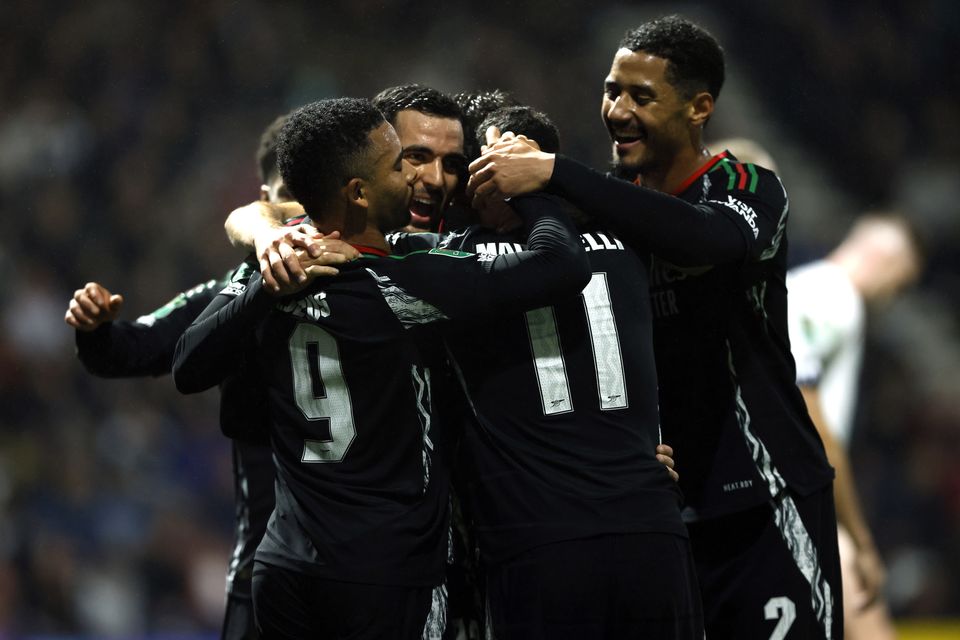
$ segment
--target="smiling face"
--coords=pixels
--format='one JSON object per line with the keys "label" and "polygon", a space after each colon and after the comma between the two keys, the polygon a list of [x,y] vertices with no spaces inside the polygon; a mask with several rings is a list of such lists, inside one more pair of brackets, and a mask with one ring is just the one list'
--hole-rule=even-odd
{"label": "smiling face", "polygon": [[666,173],[679,153],[691,144],[691,121],[692,105],[666,78],[668,60],[642,52],[621,49],[616,52],[609,74],[605,80],[601,114],[612,140],[614,163],[625,173],[634,175],[660,171]]}
{"label": "smiling face", "polygon": [[395,120],[396,131],[403,149],[403,161],[416,171],[413,196],[409,210],[409,225],[417,229],[425,231],[436,230],[443,212],[457,187],[459,179],[467,164],[463,148],[463,130],[459,119],[426,114],[412,109],[398,111]]}
{"label": "smiling face", "polygon": [[403,162],[401,145],[394,129],[389,123],[385,122],[369,133],[370,143],[367,148],[365,162],[370,168],[364,187],[364,194],[368,202],[367,214],[383,234],[402,227],[408,220],[410,199],[413,192],[412,185],[415,179],[415,171]]}

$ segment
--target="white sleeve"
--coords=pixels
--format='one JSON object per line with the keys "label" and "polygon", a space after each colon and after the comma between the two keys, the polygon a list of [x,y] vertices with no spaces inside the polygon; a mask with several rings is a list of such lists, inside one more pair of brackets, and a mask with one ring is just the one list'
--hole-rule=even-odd
{"label": "white sleeve", "polygon": [[790,270],[787,276],[788,300],[788,323],[792,354],[796,363],[798,384],[816,385],[831,361],[849,342],[856,339],[862,317],[856,292],[843,273],[823,265],[817,264]]}

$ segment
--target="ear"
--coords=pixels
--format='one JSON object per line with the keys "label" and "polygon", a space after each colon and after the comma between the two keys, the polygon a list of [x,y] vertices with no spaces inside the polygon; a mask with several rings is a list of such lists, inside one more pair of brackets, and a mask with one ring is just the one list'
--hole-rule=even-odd
{"label": "ear", "polygon": [[355,177],[349,180],[347,184],[343,187],[343,191],[349,204],[366,208],[369,204],[367,197],[367,191],[368,187],[363,179]]}
{"label": "ear", "polygon": [[270,190],[269,186],[266,184],[262,184],[260,187],[260,191],[259,200],[262,202],[269,202]]}
{"label": "ear", "polygon": [[690,124],[695,127],[702,127],[707,121],[712,114],[714,107],[714,97],[709,93],[704,91],[696,94],[689,103],[689,114]]}

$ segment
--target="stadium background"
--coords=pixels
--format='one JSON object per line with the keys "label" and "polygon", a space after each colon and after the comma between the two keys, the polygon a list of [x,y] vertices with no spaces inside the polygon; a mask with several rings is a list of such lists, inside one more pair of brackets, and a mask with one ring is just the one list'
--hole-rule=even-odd
{"label": "stadium background", "polygon": [[231,547],[232,491],[228,446],[216,428],[216,393],[180,398],[169,381],[104,381],[87,376],[73,356],[73,332],[61,321],[72,290],[93,279],[126,296],[125,318],[156,308],[179,291],[224,272],[240,259],[222,235],[222,220],[231,209],[255,198],[258,186],[253,159],[258,134],[274,116],[306,101],[338,95],[370,95],[389,85],[418,81],[448,91],[501,87],[555,117],[567,152],[602,167],[609,147],[598,116],[601,84],[617,41],[627,27],[666,12],[683,12],[711,28],[729,52],[728,80],[709,130],[710,136],[748,135],[770,148],[792,198],[791,247],[793,263],[821,256],[839,240],[854,214],[871,206],[896,205],[909,209],[927,238],[930,260],[923,284],[872,322],[852,458],[868,515],[889,570],[889,597],[895,617],[918,637],[947,637],[960,606],[960,344],[957,321],[960,304],[960,123],[959,9],[949,0],[679,3],[659,4],[548,1],[471,3],[454,1],[368,0],[304,3],[5,0],[0,25],[0,208],[4,230],[0,261],[0,637],[214,637],[221,618],[224,566]]}

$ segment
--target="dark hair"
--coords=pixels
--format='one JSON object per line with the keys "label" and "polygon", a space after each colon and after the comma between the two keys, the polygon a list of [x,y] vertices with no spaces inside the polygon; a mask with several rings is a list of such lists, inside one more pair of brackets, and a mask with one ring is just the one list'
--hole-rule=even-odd
{"label": "dark hair", "polygon": [[268,183],[272,176],[278,172],[276,147],[280,131],[287,120],[288,115],[284,114],[273,120],[265,129],[261,135],[256,155],[259,177],[262,185]]}
{"label": "dark hair", "polygon": [[410,109],[426,114],[446,118],[460,119],[461,115],[461,110],[451,97],[435,89],[417,84],[411,84],[388,88],[378,93],[373,99],[373,105],[382,112],[385,119],[392,124],[396,125],[396,116],[401,111]]}
{"label": "dark hair", "polygon": [[338,98],[314,102],[292,112],[280,133],[277,145],[278,164],[282,176],[289,190],[302,205],[308,214],[319,215],[323,206],[338,188],[354,177],[366,177],[365,167],[358,162],[359,157],[369,144],[369,133],[384,122],[383,116],[368,99]]}
{"label": "dark hair", "polygon": [[469,161],[479,157],[481,147],[477,143],[477,134],[479,126],[486,117],[495,110],[509,106],[519,106],[520,102],[508,92],[498,89],[484,91],[472,92],[462,92],[452,96],[453,100],[459,105],[462,113],[461,119],[463,124],[466,155]]}
{"label": "dark hair", "polygon": [[642,51],[668,61],[665,78],[687,99],[692,98],[697,92],[705,90],[717,100],[724,81],[725,71],[723,51],[714,37],[701,27],[678,15],[670,15],[647,22],[627,32],[619,43],[619,48],[626,48],[632,51]]}
{"label": "dark hair", "polygon": [[485,144],[485,132],[488,127],[495,126],[499,128],[501,132],[511,131],[518,135],[524,135],[536,141],[543,152],[558,153],[560,144],[559,139],[559,133],[556,127],[547,115],[528,106],[510,106],[495,110],[482,121],[476,131],[476,140],[479,145]]}

